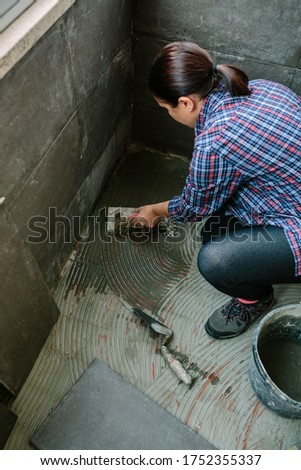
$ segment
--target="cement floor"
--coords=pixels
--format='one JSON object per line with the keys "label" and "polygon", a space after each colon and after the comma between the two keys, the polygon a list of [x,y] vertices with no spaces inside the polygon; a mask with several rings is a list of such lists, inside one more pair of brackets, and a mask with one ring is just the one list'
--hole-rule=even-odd
{"label": "cement floor", "polygon": [[[254,394],[249,382],[248,371],[254,326],[239,337],[224,341],[210,339],[202,327],[213,310],[225,302],[226,296],[213,289],[200,275],[196,266],[196,256],[200,246],[198,236],[200,224],[188,224],[179,228],[180,237],[161,235],[157,238],[141,240],[128,238],[112,239],[105,236],[105,206],[135,206],[167,199],[180,192],[190,163],[184,158],[158,154],[137,148],[127,155],[93,214],[98,218],[87,239],[72,256],[54,293],[61,315],[22,390],[13,404],[13,411],[20,417],[7,444],[6,449],[30,449],[29,438],[93,360],[97,357],[196,432],[219,449],[287,449],[300,439],[301,420],[292,420],[280,417],[264,407]],[[162,321],[175,332],[171,345],[187,366],[194,369],[197,376],[191,387],[180,382],[159,353],[157,341],[132,313],[128,306],[138,306]],[[277,306],[299,302],[301,298],[301,285],[275,286]]]}

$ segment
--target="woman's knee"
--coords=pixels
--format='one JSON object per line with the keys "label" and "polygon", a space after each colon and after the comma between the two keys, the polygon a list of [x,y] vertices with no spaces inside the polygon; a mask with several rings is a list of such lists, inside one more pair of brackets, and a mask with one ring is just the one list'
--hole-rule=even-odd
{"label": "woman's knee", "polygon": [[219,284],[222,274],[224,270],[225,259],[222,255],[223,250],[221,248],[217,243],[213,242],[209,242],[202,247],[198,255],[197,264],[200,272],[206,280],[212,284]]}

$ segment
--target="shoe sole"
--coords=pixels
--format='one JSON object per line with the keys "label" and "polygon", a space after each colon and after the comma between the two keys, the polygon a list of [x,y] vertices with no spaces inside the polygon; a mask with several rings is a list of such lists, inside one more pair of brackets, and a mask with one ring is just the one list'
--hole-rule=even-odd
{"label": "shoe sole", "polygon": [[215,330],[212,330],[207,321],[204,327],[206,332],[209,336],[214,338],[217,339],[229,339],[240,335],[246,331],[250,326],[250,325],[256,321],[261,317],[267,313],[268,313],[275,303],[275,302],[274,298],[269,307],[267,307],[266,311],[261,314],[257,317],[255,319],[255,316],[246,327],[238,333],[228,334],[224,336],[221,336],[220,333],[215,333]]}
{"label": "shoe sole", "polygon": [[220,333],[215,333],[215,330],[211,330],[209,324],[208,326],[206,322],[204,329],[205,328],[206,333],[211,337],[215,339],[229,339],[238,336],[246,331],[247,329],[251,324],[251,323],[245,328],[238,333],[228,334],[224,336],[221,336]]}

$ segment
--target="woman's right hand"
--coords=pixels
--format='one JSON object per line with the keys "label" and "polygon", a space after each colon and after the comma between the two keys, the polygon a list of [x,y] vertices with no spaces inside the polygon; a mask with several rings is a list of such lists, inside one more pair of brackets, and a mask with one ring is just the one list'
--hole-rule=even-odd
{"label": "woman's right hand", "polygon": [[160,221],[162,217],[170,217],[170,215],[167,208],[168,208],[169,201],[159,203],[142,206],[137,209],[136,213],[132,215],[129,219],[134,226],[142,226],[152,228],[157,225]]}

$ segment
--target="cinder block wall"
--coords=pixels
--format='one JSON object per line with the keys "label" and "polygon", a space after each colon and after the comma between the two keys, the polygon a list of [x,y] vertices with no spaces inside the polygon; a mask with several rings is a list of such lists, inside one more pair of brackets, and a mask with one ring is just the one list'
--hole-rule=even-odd
{"label": "cinder block wall", "polygon": [[148,74],[153,58],[164,44],[176,40],[186,40],[195,42],[209,51],[217,63],[233,63],[244,69],[251,79],[264,78],[280,82],[301,94],[301,15],[300,0],[291,0],[284,2],[280,0],[223,0],[176,0],[133,0],[133,17],[136,42],[134,51],[135,67],[135,94],[133,128],[134,138],[155,147],[171,151],[190,154],[193,142],[193,133],[189,130],[171,120],[166,113],[157,106],[147,90],[147,82]]}
{"label": "cinder block wall", "polygon": [[[30,236],[31,243],[27,242],[48,284],[52,285],[73,243],[69,235],[84,227],[86,219],[117,161],[123,153],[131,135],[131,0],[78,0],[35,46],[0,82],[0,126],[2,130],[0,144],[0,197],[4,196],[6,209],[10,212],[21,238],[25,240]],[[71,230],[66,218],[71,221]],[[54,208],[49,215],[49,208]]]}

